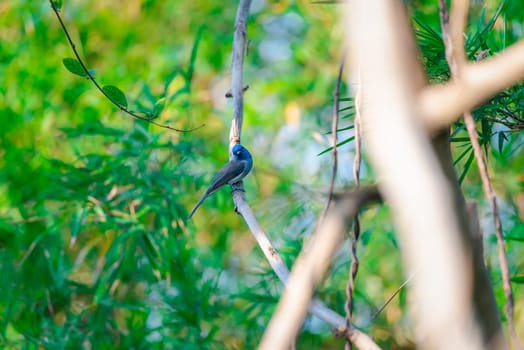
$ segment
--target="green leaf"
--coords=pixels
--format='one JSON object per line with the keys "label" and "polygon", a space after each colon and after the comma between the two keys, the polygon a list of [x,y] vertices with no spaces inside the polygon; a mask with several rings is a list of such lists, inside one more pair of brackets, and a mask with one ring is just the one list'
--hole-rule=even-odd
{"label": "green leaf", "polygon": [[451,139],[450,137],[450,142],[469,142],[470,140],[470,138],[468,137],[452,137]]}
{"label": "green leaf", "polygon": [[163,110],[165,106],[166,100],[165,98],[160,98],[155,104],[152,112],[155,117],[159,116],[160,114]]}
{"label": "green leaf", "polygon": [[[353,136],[351,137],[349,137],[349,138],[342,141],[337,144],[337,147],[339,147],[354,140],[355,137]],[[329,152],[334,148],[331,146],[326,149],[318,154],[316,155],[319,156]]]}
{"label": "green leaf", "polygon": [[481,49],[486,43],[487,37],[489,33],[492,29],[502,10],[505,4],[504,0],[495,13],[481,31],[475,34],[466,40],[467,51],[473,54],[477,53],[477,51]]}
{"label": "green leaf", "polygon": [[[338,132],[354,129],[354,125],[349,125],[351,126],[344,127],[337,129],[337,133]],[[327,131],[325,134],[327,135],[332,134],[332,131]]]}
{"label": "green leaf", "polygon": [[61,10],[62,6],[62,0],[53,0],[54,8],[55,6],[56,10]]}
{"label": "green leaf", "polygon": [[505,235],[504,238],[504,240],[511,241],[515,241],[524,242],[524,237],[508,235]]}
{"label": "green leaf", "polygon": [[79,61],[77,59],[71,58],[67,58],[63,59],[63,64],[68,71],[74,74],[82,77],[86,77],[88,76],[86,72]]}
{"label": "green leaf", "polygon": [[504,132],[498,132],[498,145],[499,153],[501,154],[503,153],[504,141],[507,141],[507,138]]}
{"label": "green leaf", "polygon": [[521,284],[524,284],[524,275],[520,275],[518,276],[512,277],[511,280],[513,283]]}
{"label": "green leaf", "polygon": [[196,61],[197,53],[200,42],[202,35],[203,30],[204,26],[202,26],[198,29],[197,33],[191,52],[191,54],[187,72],[186,77],[187,81],[189,82],[191,81],[193,76],[195,63]]}
{"label": "green leaf", "polygon": [[459,183],[462,184],[467,172],[469,169],[474,158],[474,153],[472,149],[471,152],[465,164],[462,172],[459,178]]}
{"label": "green leaf", "polygon": [[453,165],[456,165],[468,152],[472,150],[472,146],[468,146],[457,158],[457,159],[454,160]]}
{"label": "green leaf", "polygon": [[71,240],[72,242],[76,241],[78,235],[82,228],[83,222],[86,216],[87,212],[88,211],[84,208],[79,208],[75,213],[73,217],[73,220],[71,226]]}
{"label": "green leaf", "polygon": [[125,94],[118,88],[115,86],[111,85],[107,85],[102,88],[103,90],[112,101],[113,102],[120,106],[127,108],[128,104]]}
{"label": "green leaf", "polygon": [[339,112],[350,110],[354,110],[356,108],[352,105],[339,109]]}

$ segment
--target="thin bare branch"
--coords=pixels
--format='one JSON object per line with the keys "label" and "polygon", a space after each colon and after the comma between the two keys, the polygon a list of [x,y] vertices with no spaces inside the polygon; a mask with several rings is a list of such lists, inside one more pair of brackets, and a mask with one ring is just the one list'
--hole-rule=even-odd
{"label": "thin bare branch", "polygon": [[356,187],[360,187],[360,181],[361,155],[361,138],[362,140],[361,131],[361,101],[362,97],[361,92],[361,88],[360,69],[358,73],[357,91],[354,99],[355,103],[354,133],[355,139],[354,138],[355,150],[355,154],[353,166],[353,173]]}
{"label": "thin bare branch", "polygon": [[[233,101],[233,116],[230,129],[229,140],[229,150],[231,151],[234,145],[241,143],[241,135],[243,120],[243,109],[244,105],[243,86],[243,67],[246,43],[247,39],[247,24],[251,0],[240,0],[237,11],[234,27],[234,33],[232,59],[232,72],[231,76],[232,82],[231,92]],[[242,180],[234,186],[233,195],[233,199],[238,213],[238,207],[247,206],[245,198]]]}

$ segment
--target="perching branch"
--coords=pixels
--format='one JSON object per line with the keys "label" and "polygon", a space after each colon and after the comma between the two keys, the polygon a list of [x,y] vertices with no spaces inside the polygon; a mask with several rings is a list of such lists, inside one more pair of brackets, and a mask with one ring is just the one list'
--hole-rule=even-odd
{"label": "perching branch", "polygon": [[102,94],[114,105],[120,110],[126,114],[136,119],[148,122],[158,127],[180,132],[191,132],[204,126],[205,124],[199,126],[191,129],[179,129],[163,124],[159,123],[148,117],[141,116],[137,114],[118,102],[103,89],[101,85],[97,82],[92,73],[87,67],[87,66],[80,56],[65,24],[60,15],[59,10],[53,0],[49,0],[51,7],[55,14],[66,37],[71,48],[85,75],[95,86],[99,91]]}
{"label": "perching branch", "polygon": [[[507,256],[504,241],[501,222],[496,200],[496,196],[492,187],[486,163],[478,138],[477,130],[473,116],[471,112],[468,110],[463,114],[467,130],[474,152],[483,185],[484,192],[492,208],[497,240],[499,261],[506,300],[506,314],[508,321],[508,326],[510,335],[515,346],[518,350],[522,348],[515,329],[514,312],[514,301]],[[451,19],[450,21],[445,0],[439,0],[439,5],[442,30],[446,53],[446,57],[451,73],[451,79],[460,81],[462,77],[461,73],[466,61],[464,50],[463,33],[468,10],[468,2],[464,0],[454,1],[451,10]]]}

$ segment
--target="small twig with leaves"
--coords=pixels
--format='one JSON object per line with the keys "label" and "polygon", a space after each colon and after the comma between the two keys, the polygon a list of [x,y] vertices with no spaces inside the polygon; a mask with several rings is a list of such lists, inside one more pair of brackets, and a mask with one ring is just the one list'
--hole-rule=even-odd
{"label": "small twig with leaves", "polygon": [[128,109],[128,104],[126,96],[120,89],[113,85],[101,86],[94,77],[92,70],[89,70],[77,51],[76,46],[60,14],[60,10],[62,5],[60,1],[49,0],[51,7],[55,14],[74,54],[77,59],[67,58],[62,61],[67,70],[76,75],[89,79],[102,94],[113,104],[120,110],[126,114],[136,119],[148,122],[156,126],[167,129],[179,132],[190,132],[198,129],[204,126],[205,124],[189,129],[180,129],[164,124],[159,123],[153,120],[156,116],[148,113],[146,116],[142,116]]}

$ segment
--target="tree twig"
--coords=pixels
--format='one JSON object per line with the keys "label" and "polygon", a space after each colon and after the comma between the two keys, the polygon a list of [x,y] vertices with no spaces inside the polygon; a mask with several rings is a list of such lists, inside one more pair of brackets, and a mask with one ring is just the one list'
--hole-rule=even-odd
{"label": "tree twig", "polygon": [[171,126],[159,123],[150,118],[138,115],[116,101],[108,94],[96,80],[79,54],[75,44],[71,37],[55,3],[53,0],[49,0],[51,7],[57,18],[71,48],[76,58],[87,77],[95,86],[103,96],[104,96],[114,105],[120,110],[126,114],[136,119],[148,122],[158,127],[180,132],[191,132],[201,128],[206,124],[204,124],[197,127],[189,129],[180,129],[172,127]]}

